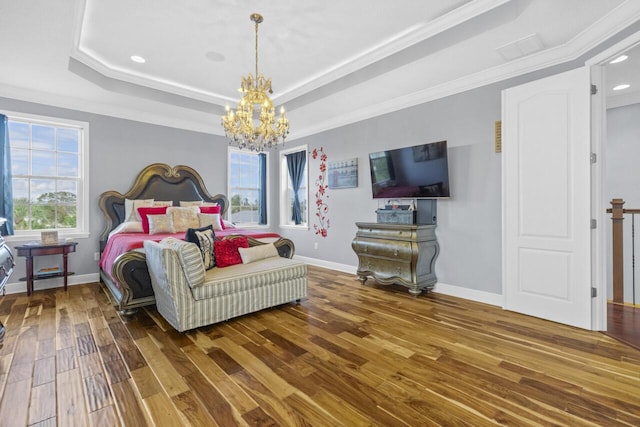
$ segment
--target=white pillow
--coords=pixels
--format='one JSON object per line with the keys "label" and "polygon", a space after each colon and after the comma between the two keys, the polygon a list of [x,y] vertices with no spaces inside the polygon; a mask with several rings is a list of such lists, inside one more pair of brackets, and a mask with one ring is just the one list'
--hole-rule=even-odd
{"label": "white pillow", "polygon": [[235,224],[230,221],[229,221],[222,219],[222,222],[225,229],[236,228],[237,228]]}
{"label": "white pillow", "polygon": [[199,228],[199,217],[198,219],[199,207],[197,206],[193,206],[189,207],[168,207],[166,212],[167,216],[171,216],[173,220],[173,224],[175,228],[176,232],[185,232],[189,228]]}
{"label": "white pillow", "polygon": [[159,214],[160,215],[147,215],[149,222],[149,235],[155,234],[168,233],[176,233],[173,221],[171,216]]}
{"label": "white pillow", "polygon": [[168,206],[166,207],[173,206],[173,201],[169,200],[170,201],[155,201],[154,199],[153,206],[154,207],[163,207]]}
{"label": "white pillow", "polygon": [[198,213],[199,223],[199,228],[205,227],[209,225],[212,225],[214,231],[221,231],[223,230],[220,219],[220,214],[206,214]]}
{"label": "white pillow", "polygon": [[181,207],[202,206],[203,202],[202,200],[197,200],[199,201],[179,201],[179,203],[180,207]]}
{"label": "white pillow", "polygon": [[143,207],[152,207],[155,199],[125,199],[125,222],[130,221],[136,221],[140,222],[141,218],[138,211],[138,208]]}
{"label": "white pillow", "polygon": [[267,244],[259,245],[247,248],[238,248],[243,264],[247,264],[256,261],[272,257],[276,257],[279,256],[278,251],[272,243]]}
{"label": "white pillow", "polygon": [[142,223],[135,221],[127,221],[129,222],[124,222],[119,225],[109,233],[109,237],[116,234],[125,233],[143,233]]}

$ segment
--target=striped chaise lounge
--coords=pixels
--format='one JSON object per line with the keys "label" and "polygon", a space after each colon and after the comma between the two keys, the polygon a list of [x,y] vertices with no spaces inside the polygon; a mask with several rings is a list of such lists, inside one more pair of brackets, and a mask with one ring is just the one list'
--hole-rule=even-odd
{"label": "striped chaise lounge", "polygon": [[173,238],[168,238],[158,242],[144,241],[146,260],[156,301],[157,310],[177,331],[183,331],[211,324],[278,305],[300,300],[307,295],[307,267],[305,263],[295,260],[278,256],[261,259],[245,264],[234,265],[222,268],[216,267],[205,271],[201,253],[196,244]]}

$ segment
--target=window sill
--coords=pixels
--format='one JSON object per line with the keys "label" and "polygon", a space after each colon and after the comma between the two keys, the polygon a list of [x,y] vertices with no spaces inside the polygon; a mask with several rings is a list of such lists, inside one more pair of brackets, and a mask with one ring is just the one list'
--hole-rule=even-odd
{"label": "window sill", "polygon": [[[29,242],[35,240],[39,241],[41,238],[41,233],[31,233],[29,234],[23,234],[7,236],[3,236],[6,242],[15,243]],[[86,239],[90,237],[90,233],[82,232],[67,233],[63,233],[59,231],[59,239]]]}
{"label": "window sill", "polygon": [[309,230],[310,227],[306,224],[297,225],[289,224],[280,224],[280,228],[285,229],[290,229],[305,230]]}

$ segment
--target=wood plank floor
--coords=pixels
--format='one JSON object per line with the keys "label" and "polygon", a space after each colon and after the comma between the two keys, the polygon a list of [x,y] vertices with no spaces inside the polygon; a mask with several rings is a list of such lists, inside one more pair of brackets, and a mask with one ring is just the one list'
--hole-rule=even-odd
{"label": "wood plank floor", "polygon": [[494,307],[437,294],[412,297],[403,288],[362,285],[351,275],[310,266],[309,271],[309,297],[299,305],[290,304],[182,334],[169,327],[153,309],[143,310],[130,319],[121,319],[98,284],[71,286],[66,293],[62,290],[36,291],[30,298],[23,294],[4,296],[0,303],[0,318],[8,328],[0,356],[0,425],[19,426],[187,426],[299,426],[564,425],[570,426],[597,425],[640,426],[640,352],[600,333],[585,331],[508,312]]}
{"label": "wood plank floor", "polygon": [[607,319],[607,330],[606,334],[640,350],[640,307],[628,306],[629,305],[616,304],[609,302],[607,305],[608,318]]}

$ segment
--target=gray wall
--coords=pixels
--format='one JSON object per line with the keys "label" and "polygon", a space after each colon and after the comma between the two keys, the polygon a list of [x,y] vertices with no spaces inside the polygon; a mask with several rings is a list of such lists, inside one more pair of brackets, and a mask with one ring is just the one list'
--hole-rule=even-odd
{"label": "gray wall", "polygon": [[[224,138],[216,136],[120,119],[19,101],[0,97],[0,110],[26,113],[88,122],[90,126],[90,163],[89,168],[90,190],[90,235],[88,239],[78,239],[77,253],[69,256],[69,268],[77,274],[89,274],[98,272],[98,264],[93,258],[93,253],[99,251],[99,237],[105,224],[98,206],[98,198],[103,191],[116,190],[123,193],[130,189],[138,172],[149,164],[159,162],[173,166],[181,164],[191,166],[201,174],[210,193],[226,193],[226,156],[228,143]],[[22,277],[25,267],[23,258],[16,258],[16,273],[9,281],[16,282],[18,277]],[[39,257],[35,262],[47,263],[46,257]],[[49,264],[56,263],[55,257]]]}
{"label": "gray wall", "polygon": [[339,161],[356,157],[358,161],[358,187],[351,189],[329,189],[328,196],[330,226],[326,239],[314,233],[314,178],[318,175],[319,161],[310,160],[310,230],[280,229],[280,233],[292,239],[296,245],[296,254],[350,266],[355,270],[358,261],[350,245],[356,231],[355,222],[375,222],[377,205],[384,202],[372,199],[368,156],[370,152],[443,140],[448,141],[451,198],[438,201],[438,223],[437,234],[441,251],[436,264],[436,271],[439,282],[495,293],[501,293],[501,156],[494,152],[493,123],[500,118],[500,87],[489,86],[382,116],[319,134],[296,140],[294,144],[308,144],[309,151],[322,146],[330,161]]}
{"label": "gray wall", "polygon": [[[638,183],[640,182],[640,168],[637,163],[640,158],[640,103],[607,110],[607,127],[605,191],[604,199],[607,203],[607,208],[611,207],[609,201],[614,198],[621,198],[625,200],[625,209],[640,209],[640,191]],[[632,220],[630,215],[625,215],[624,228],[624,293],[626,302],[633,302],[632,282],[633,278],[631,257],[632,251],[632,237],[631,230]],[[608,283],[607,287],[609,300],[613,297],[612,270],[612,239],[611,226],[607,222],[606,227]],[[640,285],[636,285],[636,302],[640,301]],[[640,254],[640,240],[636,236],[635,248]],[[640,217],[636,215],[636,227],[640,227]],[[640,272],[636,272],[636,281],[640,284]],[[636,235],[640,234],[637,230]]]}

